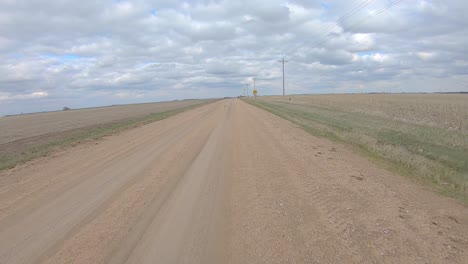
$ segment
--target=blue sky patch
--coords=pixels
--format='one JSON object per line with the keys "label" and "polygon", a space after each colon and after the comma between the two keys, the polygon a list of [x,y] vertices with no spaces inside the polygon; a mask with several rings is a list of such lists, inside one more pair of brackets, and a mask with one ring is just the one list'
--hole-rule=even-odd
{"label": "blue sky patch", "polygon": [[329,4],[325,2],[321,2],[320,6],[324,9],[329,9]]}
{"label": "blue sky patch", "polygon": [[66,60],[76,60],[81,58],[81,56],[73,54],[64,54],[66,55],[62,55],[61,58],[61,59]]}
{"label": "blue sky patch", "polygon": [[51,58],[60,59],[58,60],[66,61],[77,60],[83,57],[80,56],[75,54],[47,54],[43,56],[49,58]]}
{"label": "blue sky patch", "polygon": [[380,52],[372,51],[367,51],[363,52],[359,52],[357,53],[359,57],[368,56],[375,55],[373,54],[377,54]]}

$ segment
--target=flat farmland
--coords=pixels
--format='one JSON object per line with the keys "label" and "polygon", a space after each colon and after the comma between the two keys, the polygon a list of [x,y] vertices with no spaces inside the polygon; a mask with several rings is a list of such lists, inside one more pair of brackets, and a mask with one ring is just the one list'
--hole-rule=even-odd
{"label": "flat farmland", "polygon": [[456,130],[468,133],[468,94],[344,94],[342,95],[305,95],[291,96],[284,98],[280,96],[262,97],[263,100],[273,102],[286,102],[291,104],[334,109],[344,112],[348,112],[371,115],[403,122],[423,125],[431,127],[438,127],[450,130]]}
{"label": "flat farmland", "polygon": [[353,145],[359,151],[377,160],[382,161],[399,173],[430,184],[445,194],[467,200],[468,190],[468,95],[462,94],[350,94],[346,95],[302,95],[284,97],[280,96],[261,97],[249,102],[297,124],[315,136],[323,137]]}
{"label": "flat farmland", "polygon": [[94,139],[123,130],[130,127],[162,119],[199,105],[206,104],[214,100],[184,100],[178,101],[125,105],[50,112],[8,116],[0,118],[0,169],[10,167],[17,164],[48,153],[54,150],[90,139]]}
{"label": "flat farmland", "polygon": [[81,109],[65,111],[48,112],[10,116],[0,118],[0,145],[6,143],[22,139],[41,135],[49,133],[61,132],[94,125],[142,117],[149,114],[162,112],[187,107],[207,101],[205,100],[185,100],[179,101],[153,103],[122,105],[105,107]]}

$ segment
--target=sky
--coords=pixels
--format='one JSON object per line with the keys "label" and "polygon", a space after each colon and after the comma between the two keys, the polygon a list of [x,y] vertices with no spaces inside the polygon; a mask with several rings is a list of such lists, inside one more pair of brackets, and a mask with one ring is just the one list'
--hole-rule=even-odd
{"label": "sky", "polygon": [[334,0],[324,1],[302,0],[193,0],[181,1],[159,0],[152,1],[134,0],[0,0],[0,115],[59,110],[66,106],[73,108],[194,98],[209,98],[241,95],[248,84],[251,93],[254,77],[259,95],[282,94],[282,65],[277,61],[284,57],[288,62],[285,66],[286,94],[323,93],[399,92],[444,92],[468,90],[468,1],[464,0]]}

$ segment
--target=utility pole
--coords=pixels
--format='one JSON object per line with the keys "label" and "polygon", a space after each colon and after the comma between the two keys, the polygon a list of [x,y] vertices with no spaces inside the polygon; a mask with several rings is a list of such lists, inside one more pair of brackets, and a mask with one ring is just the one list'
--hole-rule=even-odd
{"label": "utility pole", "polygon": [[[248,92],[249,84],[246,84],[246,87],[245,89],[244,87],[244,96],[248,95]],[[246,88],[247,88],[247,95],[246,92]]]}
{"label": "utility pole", "polygon": [[283,63],[282,64],[283,78],[283,96],[285,96],[285,65],[288,61],[285,60],[283,56],[283,59],[278,61],[279,62]]}
{"label": "utility pole", "polygon": [[255,77],[253,78],[254,90],[256,90],[256,83],[255,85],[256,78]]}

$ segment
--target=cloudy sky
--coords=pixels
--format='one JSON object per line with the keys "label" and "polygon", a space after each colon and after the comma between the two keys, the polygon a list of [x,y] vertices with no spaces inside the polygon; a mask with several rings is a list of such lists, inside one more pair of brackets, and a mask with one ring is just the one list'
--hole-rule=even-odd
{"label": "cloudy sky", "polygon": [[160,0],[0,0],[0,115],[60,109],[65,106],[73,108],[128,103],[193,98],[236,96],[242,93],[246,84],[252,84],[252,77],[257,77],[257,87],[260,94],[280,94],[282,89],[280,58],[284,57],[289,61],[286,65],[286,93],[401,92],[468,90],[468,1],[464,0],[346,0],[228,0],[190,0],[182,1]]}

